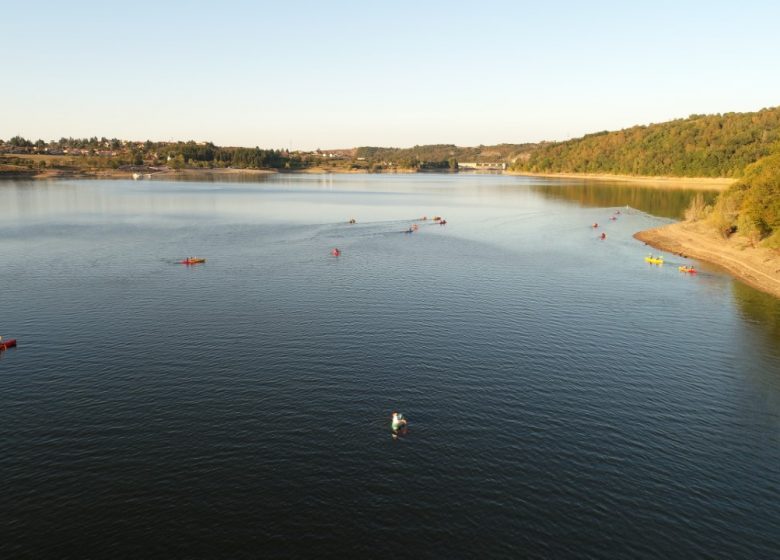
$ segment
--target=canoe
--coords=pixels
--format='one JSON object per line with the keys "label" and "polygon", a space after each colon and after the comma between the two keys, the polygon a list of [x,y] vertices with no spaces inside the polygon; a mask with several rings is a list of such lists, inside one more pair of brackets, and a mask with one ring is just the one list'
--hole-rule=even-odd
{"label": "canoe", "polygon": [[180,264],[190,265],[194,264],[198,264],[205,263],[207,259],[203,258],[197,258],[193,259],[187,259],[180,261]]}
{"label": "canoe", "polygon": [[684,266],[679,266],[678,269],[681,273],[682,272],[693,274],[697,274],[697,270],[693,268],[689,268]]}
{"label": "canoe", "polygon": [[18,344],[16,339],[6,339],[8,340],[4,340],[0,341],[0,351],[4,350],[8,348],[14,347]]}
{"label": "canoe", "polygon": [[652,264],[663,264],[664,262],[663,258],[657,258],[645,257],[645,261]]}

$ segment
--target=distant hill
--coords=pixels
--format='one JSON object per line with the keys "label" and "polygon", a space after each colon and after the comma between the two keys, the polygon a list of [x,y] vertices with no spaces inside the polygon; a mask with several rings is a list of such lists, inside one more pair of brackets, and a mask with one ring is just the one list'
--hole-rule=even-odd
{"label": "distant hill", "polygon": [[639,126],[612,132],[604,131],[563,142],[541,144],[526,159],[518,158],[513,169],[533,172],[608,173],[634,175],[696,177],[740,177],[747,166],[772,153],[780,151],[780,106],[750,113],[732,113],[709,115],[696,115],[664,123]]}
{"label": "distant hill", "polygon": [[409,148],[359,147],[355,150],[355,157],[378,163],[391,163],[397,165],[409,167],[415,167],[419,164],[432,164],[439,163],[443,164],[451,161],[495,163],[504,162],[509,163],[522,154],[526,154],[535,148],[537,144],[500,144],[491,146],[465,147],[460,147],[450,144],[440,144],[436,145],[426,145]]}

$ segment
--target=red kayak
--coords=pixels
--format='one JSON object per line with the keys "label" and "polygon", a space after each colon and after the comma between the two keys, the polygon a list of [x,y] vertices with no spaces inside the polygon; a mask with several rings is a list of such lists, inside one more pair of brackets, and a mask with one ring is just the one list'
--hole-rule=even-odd
{"label": "red kayak", "polygon": [[0,351],[4,350],[8,348],[14,347],[18,344],[16,339],[7,339],[9,340],[4,340],[0,341]]}
{"label": "red kayak", "polygon": [[201,264],[206,262],[206,258],[193,258],[189,259],[185,259],[181,261],[180,260],[180,264],[191,265],[197,264]]}

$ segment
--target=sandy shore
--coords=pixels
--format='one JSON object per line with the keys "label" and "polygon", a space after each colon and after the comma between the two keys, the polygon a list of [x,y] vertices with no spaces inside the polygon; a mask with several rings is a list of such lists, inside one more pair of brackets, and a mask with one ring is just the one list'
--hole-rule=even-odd
{"label": "sandy shore", "polygon": [[655,186],[661,188],[674,188],[704,190],[724,190],[734,183],[736,179],[728,178],[715,178],[642,176],[580,173],[532,173],[508,171],[505,174],[522,176],[567,179],[582,179],[615,182],[624,182],[641,183],[647,186]]}
{"label": "sandy shore", "polygon": [[99,169],[50,169],[32,170],[21,168],[5,168],[0,170],[0,179],[33,179],[37,180],[56,179],[100,178],[105,179],[132,179],[135,173],[146,179],[148,175],[154,178],[185,177],[193,177],[243,175],[257,175],[276,174],[276,170],[254,169],[218,169],[200,168],[184,169],[178,171],[164,168],[160,169],[142,169],[136,170],[103,168]]}
{"label": "sandy shore", "polygon": [[93,178],[116,179],[125,179],[132,178],[133,171],[106,169],[43,169],[39,170],[17,169],[0,169],[0,180],[19,180],[23,179],[28,180],[65,179]]}
{"label": "sandy shore", "polygon": [[699,222],[681,222],[636,233],[635,238],[661,250],[694,258],[721,266],[739,279],[757,289],[780,298],[780,251],[763,248],[753,248],[745,238],[737,236],[724,240],[706,224]]}
{"label": "sandy shore", "polygon": [[420,172],[416,169],[394,168],[390,170],[378,170],[370,171],[367,169],[353,169],[342,167],[311,167],[307,168],[290,170],[279,170],[283,173],[318,174],[412,174]]}
{"label": "sandy shore", "polygon": [[[117,179],[131,179],[136,172],[144,179],[148,179],[147,174],[156,179],[163,179],[175,177],[183,177],[195,179],[202,177],[246,175],[264,175],[281,173],[302,174],[369,174],[367,169],[332,168],[316,167],[289,170],[263,169],[215,168],[188,168],[177,170],[162,168],[114,169],[107,168],[99,169],[74,168],[70,169],[31,169],[7,166],[0,168],[0,179],[67,179],[90,178]],[[392,170],[376,171],[370,173],[399,174],[417,173],[417,170],[405,169],[394,169]]]}
{"label": "sandy shore", "polygon": [[186,168],[188,169],[177,170],[165,169],[152,172],[142,172],[141,174],[149,173],[155,178],[163,178],[175,176],[185,176],[189,177],[206,176],[252,175],[259,175],[276,174],[277,170],[259,169],[216,168]]}

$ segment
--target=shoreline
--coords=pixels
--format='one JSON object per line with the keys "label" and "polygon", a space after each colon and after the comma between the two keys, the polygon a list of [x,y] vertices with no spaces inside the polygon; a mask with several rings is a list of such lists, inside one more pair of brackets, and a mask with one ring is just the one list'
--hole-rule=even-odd
{"label": "shoreline", "polygon": [[163,168],[151,169],[147,168],[127,169],[52,169],[30,170],[0,170],[0,180],[36,180],[59,179],[133,179],[134,174],[140,174],[142,179],[167,178],[172,177],[218,175],[258,175],[277,174],[278,170],[260,169],[206,168],[196,168],[177,170]]}
{"label": "shoreline", "polygon": [[577,179],[616,182],[640,183],[661,188],[679,188],[699,190],[725,190],[738,179],[732,178],[690,177],[656,176],[640,176],[599,173],[537,173],[513,171],[504,171],[508,175],[546,178],[569,179]]}
{"label": "shoreline", "polygon": [[735,235],[725,241],[706,224],[699,222],[680,222],[635,233],[633,237],[657,249],[714,264],[726,270],[739,280],[758,290],[780,298],[780,251],[761,247],[752,247],[747,239]]}
{"label": "shoreline", "polygon": [[168,177],[192,175],[194,176],[201,175],[265,175],[279,173],[275,170],[263,169],[248,169],[226,168],[186,168],[181,170],[165,169],[158,170],[151,172],[141,172],[143,175],[148,174],[153,178],[160,177],[164,178]]}
{"label": "shoreline", "polygon": [[[109,168],[93,169],[0,169],[0,180],[83,179],[93,178],[110,179],[133,179],[133,174],[150,175],[150,179],[189,176],[295,174],[398,174],[437,173],[433,171],[399,168],[390,170],[374,171],[363,169],[312,167],[299,169],[251,169],[229,168],[188,168],[177,170],[166,168],[140,168],[114,169]],[[608,182],[633,183],[655,188],[718,191],[726,190],[737,179],[723,178],[663,177],[575,173],[535,173],[508,171],[503,171],[504,175],[560,179],[590,180]]]}
{"label": "shoreline", "polygon": [[371,171],[364,169],[330,168],[315,167],[298,169],[261,169],[221,168],[188,168],[177,170],[166,168],[149,169],[140,167],[135,169],[37,169],[33,170],[23,169],[0,169],[0,180],[36,180],[59,179],[133,179],[134,174],[140,174],[142,179],[149,180],[159,178],[211,176],[296,174],[408,174],[421,173],[417,170],[405,169],[396,169],[389,171]]}

